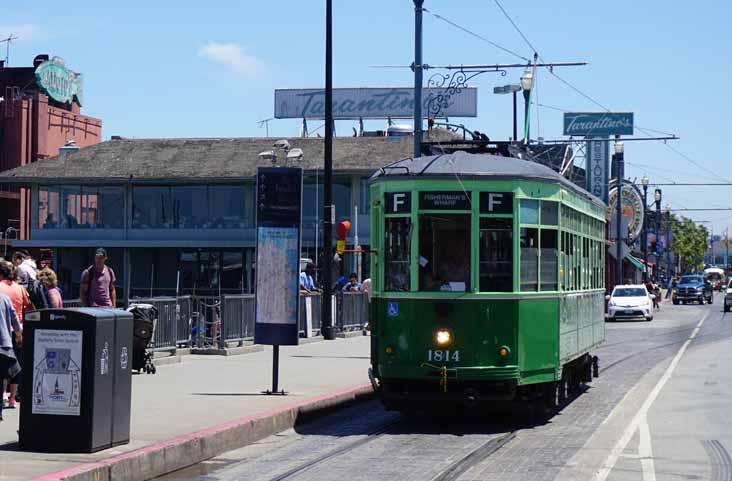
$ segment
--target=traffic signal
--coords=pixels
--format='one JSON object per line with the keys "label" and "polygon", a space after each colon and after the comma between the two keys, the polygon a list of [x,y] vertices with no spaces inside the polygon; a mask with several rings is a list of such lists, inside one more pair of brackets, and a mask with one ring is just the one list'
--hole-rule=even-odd
{"label": "traffic signal", "polygon": [[345,250],[346,238],[351,226],[350,221],[341,221],[336,227],[336,236],[337,240],[336,245],[336,252],[341,255]]}
{"label": "traffic signal", "polygon": [[650,244],[650,250],[652,254],[653,255],[657,255],[657,245],[658,247],[657,241],[652,241]]}

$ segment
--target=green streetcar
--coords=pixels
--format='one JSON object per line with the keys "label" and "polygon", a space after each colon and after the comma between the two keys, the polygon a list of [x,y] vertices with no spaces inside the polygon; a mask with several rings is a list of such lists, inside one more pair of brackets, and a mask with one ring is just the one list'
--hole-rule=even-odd
{"label": "green streetcar", "polygon": [[371,179],[371,233],[373,238],[371,324],[371,378],[387,408],[401,410],[419,409],[444,402],[459,403],[472,407],[487,401],[523,399],[543,401],[551,406],[597,374],[597,358],[589,355],[604,339],[605,204],[546,166],[519,158],[461,152],[402,160],[380,169]]}

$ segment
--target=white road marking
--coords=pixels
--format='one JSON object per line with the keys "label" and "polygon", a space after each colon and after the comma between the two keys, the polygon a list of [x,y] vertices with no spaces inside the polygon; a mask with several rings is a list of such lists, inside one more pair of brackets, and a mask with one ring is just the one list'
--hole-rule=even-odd
{"label": "white road marking", "polygon": [[642,471],[642,477],[643,481],[656,481],[655,468],[653,457],[651,437],[647,416],[644,416],[641,421],[639,428],[639,445],[638,454],[640,459]]}
{"label": "white road marking", "polygon": [[[685,341],[668,367],[646,399],[641,407],[623,433],[623,434],[609,454],[600,468],[592,479],[592,481],[606,481],[618,459],[640,425],[645,419],[647,427],[647,416],[648,412],[673,372],[691,342],[697,335],[706,319],[711,311],[707,311],[703,317],[692,332],[689,338]],[[644,469],[644,480],[646,479]],[[650,432],[648,435],[650,440]]]}

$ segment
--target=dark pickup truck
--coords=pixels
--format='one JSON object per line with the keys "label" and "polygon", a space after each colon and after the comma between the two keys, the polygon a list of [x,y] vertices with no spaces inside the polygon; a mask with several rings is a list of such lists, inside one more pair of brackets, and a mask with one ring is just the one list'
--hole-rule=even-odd
{"label": "dark pickup truck", "polygon": [[678,284],[674,289],[672,293],[672,301],[675,306],[680,303],[685,304],[688,302],[698,302],[703,305],[705,300],[710,304],[713,302],[713,291],[711,283],[705,281],[703,275],[683,275]]}

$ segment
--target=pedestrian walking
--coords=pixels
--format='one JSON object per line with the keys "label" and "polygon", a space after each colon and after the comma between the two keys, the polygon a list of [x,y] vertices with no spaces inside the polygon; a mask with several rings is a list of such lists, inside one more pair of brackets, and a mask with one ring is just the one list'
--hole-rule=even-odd
{"label": "pedestrian walking", "polygon": [[83,306],[91,307],[116,308],[116,291],[115,287],[116,277],[113,269],[105,264],[108,259],[106,250],[102,248],[98,248],[95,253],[95,257],[94,264],[90,266],[82,272],[80,287],[80,300]]}
{"label": "pedestrian walking", "polygon": [[38,272],[38,278],[46,290],[49,301],[49,308],[53,308],[57,309],[63,307],[62,297],[60,291],[57,286],[57,277],[54,271],[48,267],[47,267]]}
{"label": "pedestrian walking", "polygon": [[[4,382],[9,379],[17,378],[21,372],[21,366],[16,356],[16,352],[13,346],[22,347],[22,328],[20,324],[15,310],[9,297],[4,294],[0,294],[0,380]],[[0,401],[0,421],[2,421],[2,404]]]}
{"label": "pedestrian walking", "polygon": [[23,251],[18,251],[13,254],[12,259],[16,269],[16,278],[19,283],[25,287],[28,288],[30,281],[36,279],[37,272],[38,270],[36,265],[30,255]]}
{"label": "pedestrian walking", "polygon": [[[35,308],[25,287],[19,284],[14,281],[14,268],[11,263],[4,260],[0,262],[0,294],[4,294],[9,298],[14,309],[20,325],[23,325],[24,313]],[[22,381],[20,374],[16,376],[8,378],[10,389],[8,401],[8,408],[16,408],[18,388]],[[22,352],[19,348],[19,346],[13,345],[18,362],[22,363]],[[5,388],[2,392],[5,393]]]}

